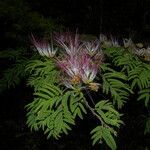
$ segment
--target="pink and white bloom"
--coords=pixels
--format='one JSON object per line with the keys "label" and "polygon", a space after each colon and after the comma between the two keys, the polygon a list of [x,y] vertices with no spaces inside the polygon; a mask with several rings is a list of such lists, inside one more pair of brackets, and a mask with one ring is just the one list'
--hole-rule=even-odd
{"label": "pink and white bloom", "polygon": [[94,82],[93,81],[95,78],[97,74],[98,69],[97,66],[93,65],[95,66],[93,66],[89,67],[91,66],[86,66],[84,69],[82,75],[81,73],[82,81],[87,84],[88,83]]}
{"label": "pink and white bloom", "polygon": [[56,48],[54,49],[53,45],[51,42],[51,46],[48,41],[45,40],[41,41],[36,40],[32,34],[32,40],[31,40],[36,49],[39,53],[41,56],[52,57],[54,57],[56,53],[57,49]]}
{"label": "pink and white bloom", "polygon": [[107,41],[108,41],[107,37],[103,34],[100,34],[99,39],[101,44],[102,44]]}
{"label": "pink and white bloom", "polygon": [[145,48],[137,49],[135,48],[133,52],[137,55],[140,56],[150,55],[150,47]]}
{"label": "pink and white bloom", "polygon": [[[98,70],[103,58],[103,54],[100,50],[100,41],[98,40],[93,41],[85,43],[80,41],[79,36],[78,34],[73,35],[67,32],[68,33],[62,34],[55,34],[55,39],[57,43],[61,48],[65,50],[61,56],[62,57],[55,57],[55,61],[60,69],[61,73],[62,71],[62,77],[61,75],[60,79],[64,85],[68,88],[74,89],[77,88],[81,89],[85,88],[89,88],[92,90],[97,91],[99,87],[99,84],[94,82],[95,77],[96,78]],[[43,56],[50,57],[54,57],[56,53],[57,49],[54,49],[52,42],[49,45],[48,41],[44,40],[40,41],[35,39],[33,35],[32,36],[32,42],[36,49],[42,57]]]}
{"label": "pink and white bloom", "polygon": [[83,45],[79,39],[79,35],[78,34],[72,35],[68,33],[69,34],[61,35],[56,35],[55,38],[56,42],[65,50],[68,55],[74,55],[80,51],[80,50],[83,46]]}
{"label": "pink and white bloom", "polygon": [[94,63],[94,62],[91,57],[90,57],[86,54],[84,52],[84,55],[82,55],[81,62],[80,61],[81,65],[82,69],[81,69],[82,71],[81,76],[82,80],[84,83],[88,83],[93,82],[93,81],[95,78],[97,74],[98,70],[98,64]]}
{"label": "pink and white bloom", "polygon": [[120,47],[118,40],[115,38],[111,37],[111,42],[112,46],[116,47]]}
{"label": "pink and white bloom", "polygon": [[86,42],[84,44],[85,46],[88,51],[89,54],[92,55],[96,53],[97,52],[98,52],[99,47],[100,49],[100,42],[98,40],[94,40],[96,41]]}
{"label": "pink and white bloom", "polygon": [[58,64],[61,69],[70,77],[73,78],[74,76],[78,76],[81,72],[80,63],[78,60],[77,56],[72,57],[74,56],[66,56],[65,59],[58,61]]}
{"label": "pink and white bloom", "polygon": [[[95,78],[97,74],[98,70],[98,64],[95,64],[92,60],[92,58],[83,51],[82,50],[82,54],[81,52],[76,54],[75,56],[70,55],[66,56],[66,58],[58,62],[59,67],[62,69],[67,76],[67,82],[65,82],[67,86],[68,87],[72,87],[72,85],[80,85],[78,86],[83,87],[82,83],[87,84],[91,84]],[[99,85],[97,84],[93,84],[95,85],[95,89],[97,89],[96,85]],[[92,85],[91,87],[93,87]]]}
{"label": "pink and white bloom", "polygon": [[123,44],[125,48],[134,47],[134,44],[131,38],[127,39],[123,39]]}

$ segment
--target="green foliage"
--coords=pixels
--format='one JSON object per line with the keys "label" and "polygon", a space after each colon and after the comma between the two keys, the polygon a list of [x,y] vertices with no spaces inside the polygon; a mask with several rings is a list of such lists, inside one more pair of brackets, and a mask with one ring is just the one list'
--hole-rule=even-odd
{"label": "green foliage", "polygon": [[112,103],[107,100],[102,100],[96,104],[95,107],[96,112],[100,115],[104,122],[109,125],[118,127],[121,125],[119,124],[123,122],[119,120],[120,116],[120,115],[114,108],[112,104]]}
{"label": "green foliage", "polygon": [[4,87],[8,87],[6,89],[11,87],[12,86],[14,87],[19,84],[22,78],[25,78],[25,72],[24,72],[26,64],[26,60],[24,60],[17,62],[14,66],[13,64],[13,68],[10,68],[4,71],[3,76],[3,77],[0,82],[1,90],[3,90],[6,88]]}
{"label": "green foliage", "polygon": [[137,100],[144,100],[145,102],[144,103],[147,108],[150,101],[150,88],[146,88],[148,89],[143,89],[138,92],[139,97],[138,98]]}
{"label": "green foliage", "polygon": [[56,68],[54,64],[55,63],[47,59],[39,60],[35,59],[35,60],[28,61],[28,62],[25,69],[26,72],[30,72],[28,73],[31,74],[28,80],[28,85],[33,86],[35,90],[42,85],[46,83],[54,83],[58,82],[59,76],[59,72]]}
{"label": "green foliage", "polygon": [[14,87],[15,87],[15,86],[20,84],[22,79],[23,79],[28,76],[27,75],[25,71],[25,68],[29,59],[24,56],[24,49],[20,49],[16,50],[11,50],[1,51],[0,54],[0,58],[4,60],[4,61],[8,63],[7,65],[6,63],[6,66],[1,66],[5,68],[8,64],[9,64],[8,69],[4,70],[1,75],[0,86],[0,92],[1,92],[7,89],[7,88]]}
{"label": "green foliage", "polygon": [[140,65],[140,62],[137,57],[130,53],[126,50],[125,49],[122,53],[113,58],[113,61],[115,65],[121,68],[121,72],[122,71],[129,73],[129,71],[130,71],[135,68],[139,63]]}
{"label": "green foliage", "polygon": [[75,125],[75,119],[78,115],[80,118],[84,118],[83,117],[82,113],[86,113],[86,111],[82,103],[84,98],[82,93],[77,93],[74,91],[69,91],[65,92],[62,88],[58,86],[60,81],[59,78],[59,72],[56,68],[54,62],[48,59],[44,58],[45,59],[37,60],[30,60],[26,66],[26,71],[30,73],[31,75],[28,81],[28,85],[33,86],[35,91],[34,94],[35,98],[33,102],[28,105],[27,106],[28,111],[27,118],[28,118],[27,122],[28,126],[32,129],[37,130],[41,128],[45,131],[43,132],[48,135],[47,138],[53,137],[57,139],[59,138],[62,133],[68,134],[68,130],[71,130],[71,125]]}
{"label": "green foliage", "polygon": [[79,116],[80,118],[84,118],[83,117],[81,112],[86,113],[85,109],[82,103],[84,98],[82,94],[81,93],[78,97],[78,94],[73,92],[74,91],[66,91],[68,92],[63,91],[57,86],[53,85],[49,83],[45,83],[39,88],[37,90],[34,94],[36,98],[35,97],[34,101],[26,106],[28,111],[29,111],[27,115],[28,120],[27,121],[28,126],[32,129],[37,130],[41,128],[43,129],[45,134],[48,134],[48,138],[52,136],[53,137],[57,139],[59,138],[62,133],[68,134],[68,130],[72,130],[70,126],[75,124],[75,120],[76,116]]}
{"label": "green foliage", "polygon": [[67,123],[74,124],[74,121],[72,116],[62,105],[61,101],[67,100],[66,97],[66,93],[63,97],[62,95],[62,91],[57,87],[53,85],[53,86],[49,84],[45,84],[47,85],[43,85],[41,89],[40,87],[34,94],[37,98],[30,104],[26,107],[30,110],[28,114],[27,115],[29,116],[27,122],[29,126],[35,130],[41,128],[46,132],[44,133],[48,133],[48,137],[52,136],[57,139],[58,138],[59,138],[61,133],[63,132],[67,134],[67,130],[69,130],[71,129]]}
{"label": "green foliage", "polygon": [[10,50],[0,51],[0,58],[3,59],[10,59],[15,60],[19,59],[19,56],[20,58],[23,52],[23,50],[21,49],[14,50],[8,49]]}
{"label": "green foliage", "polygon": [[112,131],[113,132],[111,128],[109,128],[101,126],[98,126],[92,130],[91,133],[93,136],[92,135],[93,145],[97,143],[101,143],[101,140],[104,139],[104,140],[109,147],[113,150],[116,150],[117,148],[115,141],[112,135]]}
{"label": "green foliage", "polygon": [[113,127],[118,127],[123,123],[120,119],[120,115],[114,108],[112,104],[112,103],[107,100],[101,100],[95,105],[95,109],[97,113],[100,118],[101,122],[102,125],[98,126],[91,131],[92,137],[91,137],[93,141],[93,145],[97,143],[103,142],[102,141],[103,139],[112,150],[116,150],[117,146],[116,147],[116,143],[112,135],[112,134],[116,136],[116,132]]}
{"label": "green foliage", "polygon": [[132,69],[133,70],[129,71],[128,78],[129,76],[128,80],[131,81],[131,87],[132,89],[136,87],[137,87],[141,90],[145,88],[149,88],[150,86],[150,66],[147,64],[143,63],[139,65],[138,65]]}
{"label": "green foliage", "polygon": [[125,49],[122,47],[109,47],[111,48],[106,48],[105,51],[106,51],[106,55],[110,58],[111,58],[112,63],[119,68],[121,72],[124,72],[128,74],[129,72],[130,71],[136,67],[137,65],[141,64],[140,58],[139,60],[138,57],[135,55],[131,53],[131,50]]}
{"label": "green foliage", "polygon": [[[146,107],[148,107],[148,105],[150,98],[150,92],[149,94],[150,88],[150,66],[148,63],[142,62],[143,61],[139,58],[128,49],[118,48],[112,47],[114,48],[108,48],[106,49],[106,53],[111,59],[114,65],[120,68],[120,72],[126,75],[127,80],[129,81],[128,83],[130,87],[131,90],[135,93],[137,93],[138,90],[138,96],[137,100],[143,100]],[[118,49],[120,49],[119,53],[118,50]]]}
{"label": "green foliage", "polygon": [[115,105],[117,103],[118,108],[121,108],[124,104],[124,103],[128,98],[129,94],[133,91],[131,91],[129,85],[127,84],[127,80],[128,80],[126,75],[122,72],[120,72],[116,71],[108,66],[108,65],[105,64],[101,66],[103,72],[102,79],[103,83],[102,81],[103,93],[107,94],[111,94],[111,96],[113,100],[113,104]]}
{"label": "green foliage", "polygon": [[[122,49],[118,52],[117,50],[118,48],[109,48],[105,50],[107,54],[113,63],[113,65],[119,67],[120,72],[125,74],[127,78],[128,82],[127,83],[129,84],[130,88],[133,92],[132,94],[137,95],[137,100],[142,102],[142,100],[146,108],[149,109],[150,95],[150,64],[142,61],[143,60],[139,58],[128,49],[119,48],[120,49]],[[144,134],[146,134],[150,133],[150,124],[149,117],[146,117],[145,122],[144,120],[145,125]]]}

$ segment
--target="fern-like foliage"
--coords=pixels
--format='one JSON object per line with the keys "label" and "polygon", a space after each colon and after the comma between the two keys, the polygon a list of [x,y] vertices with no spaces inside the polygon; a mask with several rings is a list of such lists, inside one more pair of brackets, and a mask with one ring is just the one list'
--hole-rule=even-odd
{"label": "fern-like foliage", "polygon": [[130,53],[130,52],[124,50],[122,53],[117,56],[113,58],[113,63],[117,66],[121,68],[121,72],[122,71],[129,73],[129,71],[130,71],[136,67],[136,66],[140,64],[140,62],[138,58]]}
{"label": "fern-like foliage", "polygon": [[120,119],[120,115],[114,108],[112,104],[112,103],[107,100],[102,100],[95,105],[95,110],[98,115],[99,116],[101,121],[101,125],[98,126],[91,131],[93,143],[93,145],[97,143],[103,142],[102,141],[103,139],[112,150],[116,150],[117,146],[116,147],[116,143],[112,135],[115,135],[116,137],[116,132],[113,127],[119,127],[122,122]]}
{"label": "fern-like foliage", "polygon": [[66,96],[66,93],[63,97],[62,92],[58,87],[50,84],[44,84],[41,89],[40,87],[34,94],[37,98],[31,103],[28,105],[27,106],[29,113],[27,114],[28,118],[27,124],[31,127],[31,129],[37,130],[40,128],[41,128],[46,132],[44,133],[48,133],[48,137],[50,137],[52,136],[57,139],[63,131],[67,134],[67,130],[70,129],[68,122],[74,124],[74,121],[72,115],[71,116],[69,112],[68,114],[66,109],[64,109],[64,108],[61,102],[62,102],[62,98],[64,100]]}
{"label": "fern-like foliage", "polygon": [[136,66],[133,70],[129,71],[129,76],[128,74],[129,78],[128,79],[131,83],[131,88],[134,89],[139,90],[138,92],[138,96],[137,100],[143,100],[146,107],[148,107],[148,106],[150,99],[150,65],[145,63],[141,63],[141,64]]}
{"label": "fern-like foliage", "polygon": [[135,55],[134,56],[131,52],[131,50],[127,49],[122,48],[124,47],[109,47],[111,48],[106,48],[105,51],[106,51],[106,55],[110,58],[113,64],[119,68],[121,72],[124,72],[128,74],[129,72],[130,71],[136,67],[137,65],[141,64],[141,62],[139,58]]}
{"label": "fern-like foliage", "polygon": [[26,70],[26,66],[29,60],[32,59],[38,58],[40,56],[29,54],[27,54],[25,49],[19,49],[15,50],[9,50],[1,51],[0,54],[0,58],[3,59],[4,62],[8,62],[9,66],[2,66],[3,67],[9,67],[3,71],[1,75],[0,86],[0,92],[4,92],[2,91],[9,89],[7,88],[15,87],[15,86],[20,84],[22,80],[23,79],[28,78],[28,72]]}
{"label": "fern-like foliage", "polygon": [[126,76],[131,89],[133,92],[138,90],[138,96],[137,100],[143,100],[146,107],[148,107],[149,102],[150,98],[150,67],[149,63],[145,63],[140,60],[137,56],[131,53],[131,50],[119,48],[121,49],[118,53],[118,48],[108,48],[106,51],[108,55],[110,55],[111,58],[114,65],[118,67],[120,67],[120,72],[125,74]]}
{"label": "fern-like foliage", "polygon": [[11,68],[9,68],[5,70],[4,71],[2,75],[2,79],[0,81],[0,90],[1,92],[11,87],[15,87],[15,86],[20,84],[21,80],[25,78],[27,75],[25,71],[26,64],[28,60],[29,59],[23,59],[21,60],[16,62],[16,64],[12,65]]}
{"label": "fern-like foliage", "polygon": [[115,141],[112,135],[113,132],[115,132],[111,130],[113,129],[101,126],[98,126],[91,131],[93,143],[94,146],[96,143],[101,143],[101,140],[104,140],[107,144],[112,150],[116,150],[117,148]]}
{"label": "fern-like foliage", "polygon": [[70,110],[75,118],[77,116],[82,119],[83,119],[83,114],[87,114],[87,112],[84,105],[85,98],[82,92],[77,92],[73,91],[75,92],[72,91],[72,94],[70,98],[69,106]]}
{"label": "fern-like foliage", "polygon": [[102,79],[102,85],[103,93],[108,94],[106,95],[110,94],[113,100],[113,103],[114,105],[117,104],[118,108],[121,108],[126,100],[127,100],[129,95],[132,91],[130,89],[129,85],[127,84],[127,80],[128,80],[126,75],[122,72],[115,71],[114,69],[110,68],[108,64],[105,64],[101,66],[103,72]]}
{"label": "fern-like foliage", "polygon": [[9,49],[9,50],[0,51],[0,58],[2,59],[6,58],[5,59],[9,58],[7,59],[11,59],[18,60],[20,56],[21,58],[24,53],[24,49],[20,49],[14,50]]}
{"label": "fern-like foliage", "polygon": [[33,87],[34,87],[35,90],[37,90],[37,88],[46,83],[57,83],[59,78],[60,73],[59,72],[56,68],[56,67],[53,61],[47,59],[39,60],[35,59],[35,60],[28,61],[28,62],[25,69],[26,72],[30,72],[28,73],[31,74],[28,80],[28,83],[27,84]]}
{"label": "fern-like foliage", "polygon": [[132,82],[131,85],[132,90],[133,88],[137,87],[141,90],[145,88],[149,88],[150,86],[150,66],[147,64],[141,63],[143,64],[138,65],[133,69],[130,71],[129,70],[129,75],[127,76],[129,76],[128,80]]}
{"label": "fern-like foliage", "polygon": [[31,103],[26,106],[28,111],[29,111],[27,115],[28,120],[27,121],[28,126],[32,129],[37,130],[41,128],[43,129],[45,134],[48,134],[48,138],[51,137],[58,139],[62,133],[68,134],[68,130],[71,130],[71,125],[75,125],[75,119],[78,115],[81,118],[83,118],[82,113],[86,113],[86,111],[83,105],[83,100],[84,98],[82,94],[78,94],[72,91],[66,91],[68,92],[63,91],[57,86],[47,83],[48,84],[44,84],[39,88],[37,90],[34,94],[37,98]]}
{"label": "fern-like foliage", "polygon": [[[133,92],[132,94],[136,94],[137,100],[142,102],[142,100],[146,108],[149,109],[150,95],[150,64],[142,61],[142,59],[138,58],[139,57],[132,53],[131,54],[131,50],[121,48],[122,50],[118,52],[118,48],[109,48],[105,51],[107,51],[107,55],[109,55],[110,60],[114,63],[112,64],[118,68],[119,68],[120,72],[125,74],[127,78],[128,82],[127,83],[129,84],[130,88]],[[146,117],[144,124],[145,127],[144,134],[150,133],[150,121],[149,117]]]}
{"label": "fern-like foliage", "polygon": [[119,124],[123,122],[119,120],[120,118],[120,114],[115,110],[113,105],[112,104],[112,103],[107,100],[102,100],[96,104],[95,107],[96,112],[100,115],[104,122],[109,125],[118,127],[121,125]]}
{"label": "fern-like foliage", "polygon": [[138,92],[138,99],[136,100],[140,101],[138,100],[143,100],[146,107],[150,106],[149,105],[150,99],[150,88],[146,88],[148,89],[143,89]]}

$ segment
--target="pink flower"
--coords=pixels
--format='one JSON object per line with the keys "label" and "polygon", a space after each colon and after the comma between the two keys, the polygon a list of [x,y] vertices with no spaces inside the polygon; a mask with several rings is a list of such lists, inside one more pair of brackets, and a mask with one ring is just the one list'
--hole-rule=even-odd
{"label": "pink flower", "polygon": [[70,77],[72,78],[76,76],[79,76],[81,71],[80,65],[80,61],[79,63],[77,56],[72,57],[74,56],[66,56],[65,59],[58,61],[58,64],[61,69]]}
{"label": "pink flower", "polygon": [[92,65],[94,66],[87,66],[85,67],[81,76],[82,76],[82,81],[87,84],[88,83],[94,82],[93,81],[95,78],[97,74],[98,69],[96,65]]}
{"label": "pink flower", "polygon": [[86,48],[87,49],[89,54],[92,55],[98,52],[98,50],[100,47],[100,42],[97,40],[90,42],[85,42],[84,44]]}
{"label": "pink flower", "polygon": [[95,78],[97,74],[98,70],[98,64],[94,63],[93,59],[86,54],[84,53],[82,56],[80,61],[82,70],[81,76],[82,80],[84,83],[88,83],[92,82]]}
{"label": "pink flower", "polygon": [[[103,52],[99,50],[100,44],[101,43],[97,40],[90,42],[88,42],[84,43],[80,41],[79,36],[78,34],[73,35],[67,32],[68,33],[62,34],[55,34],[55,39],[57,43],[61,46],[61,48],[65,50],[63,54],[61,54],[61,57],[55,57],[55,61],[60,69],[61,73],[62,71],[62,77],[61,75],[60,79],[64,85],[68,88],[78,88],[82,89],[85,88],[89,88],[92,90],[97,91],[99,87],[99,84],[94,82],[95,77],[96,78],[98,70],[103,58]],[[32,36],[32,42],[35,47],[41,56],[54,57],[55,53],[56,53],[56,49],[54,49],[52,42],[51,45],[45,40],[39,41],[35,39],[33,35]]]}
{"label": "pink flower", "polygon": [[[79,53],[78,53],[74,56],[70,55],[66,56],[64,60],[58,61],[58,64],[59,66],[66,75],[67,75],[71,85],[77,85],[81,86],[81,84],[88,84],[92,83],[96,76],[98,71],[98,64],[96,64],[92,61],[91,57],[90,57],[83,51]],[[69,85],[69,83],[67,80],[67,85]]]}
{"label": "pink flower", "polygon": [[73,35],[68,33],[65,33],[65,35],[62,34],[58,35],[58,33],[55,37],[57,43],[65,50],[68,55],[74,55],[74,54],[79,52],[83,45],[83,43],[82,45],[79,39],[79,35],[77,34]]}
{"label": "pink flower", "polygon": [[48,43],[49,42],[45,40],[39,41],[36,40],[32,34],[32,39],[31,40],[36,49],[39,53],[41,56],[51,57],[55,57],[54,56],[56,53],[57,49],[54,49],[52,42],[51,45]]}
{"label": "pink flower", "polygon": [[120,47],[118,40],[115,38],[111,37],[111,45],[115,47]]}

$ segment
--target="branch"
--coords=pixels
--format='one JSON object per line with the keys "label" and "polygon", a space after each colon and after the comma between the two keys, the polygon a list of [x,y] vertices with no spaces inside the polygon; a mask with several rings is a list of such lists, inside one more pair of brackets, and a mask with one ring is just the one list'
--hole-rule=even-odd
{"label": "branch", "polygon": [[92,97],[87,89],[85,89],[86,92],[93,104],[95,107],[95,105],[94,101]]}
{"label": "branch", "polygon": [[[100,121],[102,125],[102,126],[106,125],[102,119],[94,110],[88,103],[86,100],[86,98],[84,101],[86,106],[87,106],[94,116],[96,116]],[[89,97],[91,99],[92,98],[90,94],[90,97],[89,94],[90,93],[87,93]],[[86,90],[86,92],[87,92],[87,91]],[[94,99],[92,99],[92,100],[93,100]]]}

